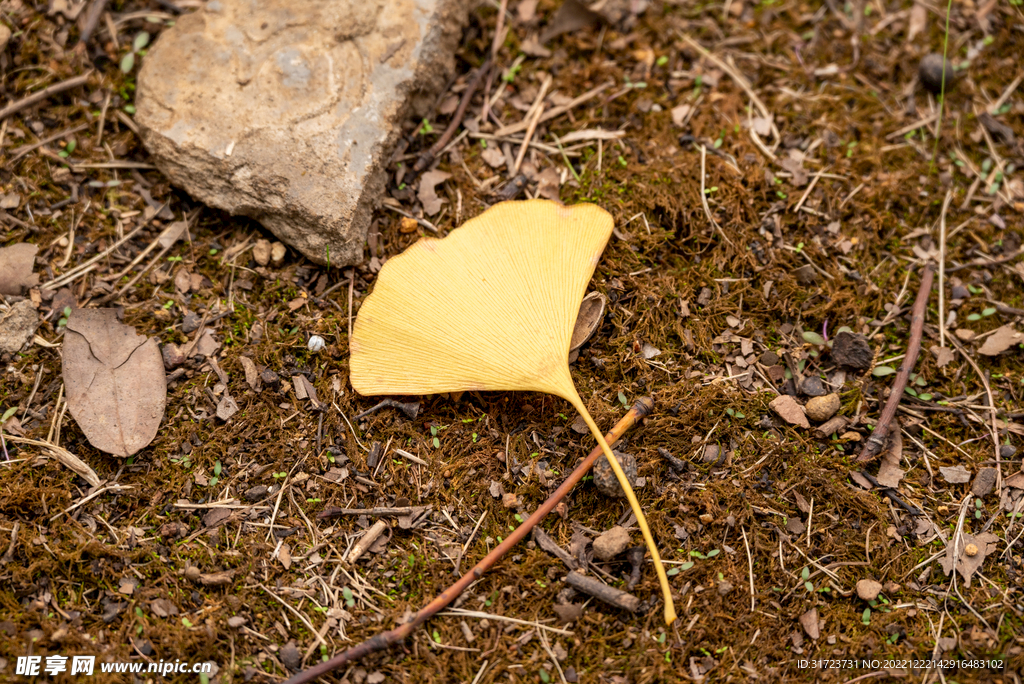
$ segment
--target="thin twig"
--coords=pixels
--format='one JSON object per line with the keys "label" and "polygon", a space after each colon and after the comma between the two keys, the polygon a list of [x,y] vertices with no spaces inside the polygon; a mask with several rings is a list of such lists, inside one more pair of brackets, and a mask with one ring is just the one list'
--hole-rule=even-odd
{"label": "thin twig", "polygon": [[511,177],[517,175],[521,165],[529,146],[529,143],[535,131],[544,108],[544,98],[552,82],[552,77],[548,73],[542,83],[540,90],[531,110],[524,118],[529,121],[527,127],[523,142],[520,148],[513,167],[510,172]]}
{"label": "thin twig", "polygon": [[753,568],[752,559],[747,537],[745,533],[745,528],[741,525],[741,532],[748,561],[750,589],[751,607],[751,612],[753,613],[755,609],[755,592]]}
{"label": "thin twig", "polygon": [[925,269],[915,303],[912,312],[910,337],[906,353],[894,382],[888,399],[876,425],[856,462],[865,462],[877,456],[885,445],[888,431],[908,382],[909,376],[915,365],[920,349],[927,303],[929,298],[933,280],[933,269],[929,264]]}
{"label": "thin twig", "polygon": [[93,73],[91,70],[86,73],[49,86],[46,88],[9,105],[0,111],[0,119],[4,119],[18,112],[50,97],[51,96],[76,87],[85,84]]}
{"label": "thin twig", "polygon": [[722,237],[729,245],[735,247],[715,220],[712,215],[707,199],[705,188],[706,148],[704,145],[700,145],[701,155],[700,193],[702,204],[708,218],[712,226]]}
{"label": "thin twig", "polygon": [[463,120],[466,111],[484,75],[490,70],[492,62],[489,58],[484,64],[479,67],[467,85],[457,109],[451,121],[439,139],[425,152],[418,158],[412,169],[414,173],[420,173],[432,163],[438,153],[442,151],[451,139]]}
{"label": "thin twig", "polygon": [[[573,109],[579,105],[595,97],[613,85],[612,83],[607,83],[594,88],[580,96],[575,98],[565,105],[553,107],[542,115],[540,117],[537,123],[544,123]],[[494,135],[499,137],[506,136],[526,130],[528,126],[528,121],[524,120],[517,123],[506,126],[495,131]]]}
{"label": "thin twig", "polygon": [[948,190],[942,206],[940,217],[940,241],[939,268],[938,307],[940,344],[940,348],[945,347],[946,326],[944,290],[945,278],[945,264],[947,235],[946,232],[946,220],[947,212],[953,196],[952,190]]}
{"label": "thin twig", "polygon": [[[515,545],[527,536],[530,532],[569,492],[590,469],[603,452],[600,446],[593,450],[540,507],[482,560],[450,587],[442,592],[409,620],[395,629],[380,633],[326,661],[304,671],[287,680],[285,684],[305,684],[345,664],[357,661],[371,653],[386,649],[405,640],[418,627],[447,606],[471,584],[475,582]],[[622,435],[653,409],[653,402],[648,398],[640,398],[605,438],[609,445],[618,441]]]}

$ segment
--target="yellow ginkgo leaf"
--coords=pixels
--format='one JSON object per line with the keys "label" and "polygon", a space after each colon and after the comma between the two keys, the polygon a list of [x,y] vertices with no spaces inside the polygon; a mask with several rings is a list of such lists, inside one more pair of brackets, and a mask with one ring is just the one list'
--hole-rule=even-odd
{"label": "yellow ginkgo leaf", "polygon": [[538,391],[565,398],[579,411],[600,445],[628,499],[653,558],[665,601],[665,620],[669,625],[676,617],[665,572],[644,515],[632,489],[572,382],[568,362],[572,332],[584,293],[614,227],[610,214],[595,205],[584,204],[568,207],[546,200],[498,203],[443,239],[424,238],[383,265],[373,292],[361,305],[350,342],[350,382],[362,395],[423,394],[463,391]]}

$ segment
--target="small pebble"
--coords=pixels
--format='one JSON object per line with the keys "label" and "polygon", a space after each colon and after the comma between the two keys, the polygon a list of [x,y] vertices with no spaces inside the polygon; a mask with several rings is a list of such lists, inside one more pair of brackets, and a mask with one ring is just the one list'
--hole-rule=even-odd
{"label": "small pebble", "polygon": [[955,300],[960,299],[960,300],[969,298],[970,294],[969,290],[963,285],[957,285],[952,288],[951,294],[951,298]]}
{"label": "small pebble", "polygon": [[[601,456],[597,461],[593,469],[595,486],[605,495],[622,498],[626,496],[619,483],[610,464],[605,456]],[[612,451],[626,476],[627,481],[635,488],[638,472],[636,459],[632,455],[617,451]]]}
{"label": "small pebble", "polygon": [[810,419],[819,422],[825,422],[834,416],[838,411],[840,407],[840,399],[838,394],[834,393],[830,393],[823,396],[817,396],[810,399],[805,406],[805,412]]}
{"label": "small pebble", "polygon": [[965,554],[970,557],[973,557],[977,555],[979,551],[977,545],[973,543],[968,543],[965,548]]}
{"label": "small pebble", "polygon": [[611,560],[623,552],[630,545],[630,537],[628,532],[620,526],[614,526],[596,538],[593,543],[593,548],[595,556],[601,560],[606,561]]}
{"label": "small pebble", "polygon": [[945,78],[945,90],[948,92],[952,86],[955,77],[953,65],[940,54],[936,53],[930,53],[921,60],[919,67],[919,75],[922,85],[931,92],[937,94],[943,91],[943,78]]}
{"label": "small pebble", "polygon": [[815,375],[811,375],[804,378],[800,388],[803,394],[813,397],[822,397],[827,394],[827,390],[825,388],[821,378]]}
{"label": "small pebble", "polygon": [[314,353],[322,351],[326,345],[324,338],[318,335],[312,335],[309,339],[307,345],[308,350]]}
{"label": "small pebble", "polygon": [[266,266],[269,264],[271,256],[271,246],[269,240],[261,239],[255,243],[253,250],[253,258],[259,266]]}
{"label": "small pebble", "polygon": [[858,581],[856,588],[857,593],[860,598],[866,601],[870,601],[876,599],[882,589],[882,584],[875,580],[871,579],[863,579]]}
{"label": "small pebble", "polygon": [[1014,457],[1017,453],[1017,449],[1014,445],[1005,444],[1000,446],[1000,457],[1003,459],[1010,459]]}
{"label": "small pebble", "polygon": [[841,331],[834,337],[831,357],[838,365],[857,370],[867,370],[873,361],[874,353],[866,336],[846,331]]}

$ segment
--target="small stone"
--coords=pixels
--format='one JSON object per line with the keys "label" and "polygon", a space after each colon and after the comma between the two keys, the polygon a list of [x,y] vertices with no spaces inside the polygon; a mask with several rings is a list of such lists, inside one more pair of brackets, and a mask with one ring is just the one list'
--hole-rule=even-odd
{"label": "small stone", "polygon": [[977,545],[973,543],[968,543],[965,547],[964,551],[967,556],[972,557],[977,556],[979,549]]}
{"label": "small stone", "polygon": [[729,581],[723,580],[718,583],[717,588],[719,594],[723,596],[728,594],[733,591],[734,587]]}
{"label": "small stone", "polygon": [[278,268],[283,265],[286,254],[286,248],[284,244],[280,242],[274,242],[271,246],[271,256],[270,260],[271,266]]}
{"label": "small stone", "polygon": [[0,314],[0,353],[12,353],[20,351],[24,346],[30,343],[40,322],[38,314],[35,307],[31,301],[26,299],[16,303],[6,312]]}
{"label": "small stone", "polygon": [[858,432],[852,431],[848,431],[840,435],[840,440],[845,441],[853,441],[858,442],[862,440],[862,436]]}
{"label": "small stone", "polygon": [[260,239],[255,243],[253,250],[253,258],[259,266],[266,266],[270,263],[271,249],[270,242],[265,239]]}
{"label": "small stone", "polygon": [[809,264],[806,264],[795,270],[794,274],[801,285],[812,285],[817,282],[818,276],[813,267]]}
{"label": "small stone", "polygon": [[994,487],[997,477],[997,470],[994,468],[982,468],[975,477],[971,489],[973,495],[982,498],[990,493]]}
{"label": "small stone", "polygon": [[1000,446],[1000,457],[1003,459],[1011,459],[1017,454],[1017,449],[1014,445],[1005,444]]}
{"label": "small stone", "polygon": [[263,485],[256,485],[246,490],[243,494],[244,499],[251,502],[258,501],[264,498],[269,491],[267,486]]}
{"label": "small stone", "polygon": [[958,328],[954,331],[957,338],[963,341],[968,342],[972,341],[976,337],[976,333],[972,330],[964,328]]}
{"label": "small stone", "polygon": [[276,387],[280,382],[280,378],[278,374],[270,369],[266,369],[259,375],[264,384],[271,387]]}
{"label": "small stone", "polygon": [[821,378],[816,375],[810,375],[805,377],[800,388],[803,394],[813,397],[821,397],[827,394],[827,390],[825,388]]}
{"label": "small stone", "polygon": [[245,617],[236,615],[228,618],[227,623],[229,627],[236,629],[246,624],[247,620]]}
{"label": "small stone", "polygon": [[882,584],[875,580],[871,579],[863,579],[858,581],[856,588],[857,593],[860,598],[866,601],[876,600],[882,589]]}
{"label": "small stone", "polygon": [[290,641],[285,646],[281,648],[279,654],[281,662],[290,670],[294,672],[300,670],[302,659],[302,655],[294,641]]}
{"label": "small stone", "polygon": [[919,65],[919,77],[923,86],[931,92],[937,94],[943,91],[943,80],[945,83],[945,92],[949,91],[953,84],[955,77],[954,66],[939,53],[931,53],[923,57]]}
{"label": "small stone", "polygon": [[[608,496],[622,498],[626,496],[619,483],[612,468],[604,455],[597,460],[593,469],[594,481],[599,491]],[[632,455],[617,451],[612,451],[623,471],[631,487],[635,487],[638,472],[636,459]]]}
{"label": "small stone", "polygon": [[505,492],[502,497],[502,502],[503,506],[507,509],[513,509],[518,507],[519,503],[517,497],[514,493],[510,492]]}
{"label": "small stone", "polygon": [[886,582],[883,586],[883,590],[886,594],[890,595],[894,595],[900,591],[901,587],[902,586],[897,583],[891,580]]}
{"label": "small stone", "polygon": [[857,370],[866,370],[870,368],[874,357],[874,353],[866,337],[862,335],[845,331],[841,331],[834,337],[831,357],[838,365]]}
{"label": "small stone", "polygon": [[809,423],[808,423],[804,407],[799,404],[791,395],[783,394],[770,401],[769,405],[777,414],[789,423],[807,429],[811,428]]}
{"label": "small stone", "polygon": [[155,162],[173,182],[207,205],[253,218],[312,261],[339,266],[361,262],[368,227],[384,193],[390,161],[405,122],[433,115],[434,102],[448,82],[471,3],[465,0],[440,0],[349,2],[295,2],[291,0],[219,0],[182,15],[149,46],[138,77],[134,119]]}
{"label": "small stone", "polygon": [[182,323],[182,332],[186,334],[190,334],[198,329],[201,323],[201,317],[193,312],[189,312],[184,317]]}
{"label": "small stone", "polygon": [[840,407],[840,399],[838,394],[834,393],[830,393],[823,396],[817,396],[810,399],[805,406],[805,412],[810,419],[819,422],[824,422],[828,420],[837,413]]}
{"label": "small stone", "polygon": [[961,285],[957,285],[952,287],[951,294],[951,298],[955,300],[959,300],[966,299],[970,296],[970,292],[965,286]]}
{"label": "small stone", "polygon": [[774,352],[769,350],[763,353],[760,358],[760,363],[767,367],[774,366],[779,363],[779,356]]}
{"label": "small stone", "polygon": [[610,561],[624,551],[630,545],[630,536],[628,532],[620,526],[614,526],[596,538],[593,543],[593,548],[595,556],[601,560],[606,561]]}
{"label": "small stone", "polygon": [[720,448],[717,444],[709,444],[704,447],[702,460],[707,463],[717,462],[719,460]]}

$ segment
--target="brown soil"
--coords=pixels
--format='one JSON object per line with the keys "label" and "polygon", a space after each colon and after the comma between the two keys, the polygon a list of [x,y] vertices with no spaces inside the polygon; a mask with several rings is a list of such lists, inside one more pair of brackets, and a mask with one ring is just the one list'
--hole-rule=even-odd
{"label": "brown soil", "polygon": [[[925,513],[918,517],[849,477],[894,377],[848,372],[838,391],[850,426],[828,439],[786,424],[767,407],[778,391],[797,393],[787,376],[774,381],[765,352],[789,356],[799,373],[835,379],[831,355],[806,332],[831,338],[842,325],[869,336],[877,365],[899,366],[923,261],[938,258],[943,199],[948,191],[946,269],[946,312],[954,285],[970,288],[953,326],[981,334],[1020,321],[1022,271],[1024,95],[1013,90],[994,114],[1016,137],[994,140],[977,118],[1012,85],[1024,47],[1020,3],[955,4],[947,38],[958,72],[941,120],[902,136],[889,135],[937,110],[936,97],[914,85],[919,57],[943,48],[946,9],[927,5],[923,32],[908,43],[909,3],[733,3],[653,4],[638,18],[568,33],[549,42],[551,57],[526,59],[494,113],[504,124],[520,121],[546,71],[554,91],[572,97],[612,80],[603,94],[538,129],[535,141],[587,128],[625,131],[623,138],[583,145],[560,186],[562,202],[595,202],[614,214],[617,229],[591,284],[610,299],[604,323],[573,365],[573,378],[598,423],[609,428],[638,396],[653,396],[656,411],[619,446],[639,460],[639,495],[668,568],[680,619],[666,629],[652,567],[633,590],[643,607],[630,615],[590,601],[568,635],[546,634],[561,669],[585,682],[756,681],[847,681],[862,675],[941,681],[920,664],[941,655],[944,681],[1018,682],[1024,663],[1021,527],[1011,508],[1022,492],[1006,483],[1021,467],[1020,452],[999,457],[1002,491],[968,499],[971,484],[949,484],[938,469],[962,464],[972,473],[996,464],[985,385],[963,355],[940,369],[930,348],[939,344],[937,295],[930,302],[915,392],[904,399],[901,499]],[[147,161],[140,142],[116,112],[129,113],[135,78],[117,67],[134,35],[166,27],[139,14],[121,25],[116,49],[102,21],[88,53],[101,68],[85,88],[53,98],[4,122],[0,190],[21,196],[1,246],[27,241],[40,246],[41,281],[49,280],[109,246],[126,214],[147,209],[142,189],[179,218],[198,208],[188,237],[121,299],[125,322],[165,343],[186,343],[184,312],[234,311],[212,325],[239,412],[226,422],[215,418],[218,378],[204,358],[189,359],[169,386],[165,421],[152,445],[123,461],[93,449],[69,414],[60,420],[59,442],[121,488],[82,502],[89,485],[38,449],[7,443],[12,462],[0,469],[0,537],[13,540],[0,562],[0,679],[14,682],[18,655],[94,655],[100,660],[216,662],[215,682],[281,681],[291,641],[306,666],[390,627],[452,583],[458,554],[482,516],[486,516],[459,565],[465,571],[519,521],[488,489],[494,480],[532,511],[594,443],[570,428],[575,416],[564,401],[541,395],[506,393],[424,397],[415,421],[389,407],[349,424],[377,401],[355,395],[347,381],[348,329],[380,263],[426,234],[382,209],[366,263],[331,270],[289,257],[281,268],[259,267],[239,246],[270,235],[253,223],[197,206],[153,170],[66,170],[57,151],[85,161]],[[442,615],[403,646],[329,678],[329,682],[560,682],[560,675],[536,626]],[[0,62],[9,101],[86,69],[74,24],[15,2],[3,4],[2,21],[17,31]],[[497,565],[460,599],[458,607],[554,627],[567,567],[531,542]],[[60,349],[35,345],[1,360],[0,411],[13,407],[26,436],[46,440],[60,405]],[[469,137],[439,164],[454,176],[437,190],[448,202],[436,224],[443,235],[492,202],[480,141]],[[628,519],[629,507],[586,482],[543,527],[563,547]],[[1001,445],[1020,446],[1023,378],[1020,346],[990,358],[961,342],[992,386]],[[433,507],[425,521],[411,530],[393,524],[386,545],[352,565],[341,559],[372,517],[316,518],[326,508],[410,505]],[[925,518],[948,540],[963,516],[964,533],[994,532],[1000,540],[968,587],[946,578],[934,557],[946,547]],[[684,40],[686,34],[735,66],[770,112],[779,136],[762,135],[776,163],[754,144],[748,128],[759,113],[749,94]],[[158,217],[124,252],[71,286],[80,307],[111,291],[99,278],[120,271],[168,222]],[[490,50],[497,9],[477,8],[460,55],[464,81]],[[558,6],[545,0],[529,23],[513,8],[498,65],[506,69]],[[255,391],[245,381],[241,356],[280,375],[281,383]],[[428,136],[409,121],[409,164],[448,124],[440,114]],[[589,573],[622,588],[632,569],[624,556]],[[11,161],[13,149],[82,123],[90,127]],[[309,378],[325,408],[296,398],[291,377]],[[534,169],[568,170],[560,153],[527,155]],[[189,295],[174,291],[180,268],[208,279]],[[886,585],[872,604],[858,598],[854,586],[865,577]],[[388,190],[409,211],[419,211],[413,190],[393,181]],[[158,9],[158,5],[114,2],[113,18]],[[97,112],[112,93],[102,147],[95,144]],[[59,313],[44,322],[37,335],[60,344]],[[701,202],[701,145],[706,146],[706,193],[715,228]],[[798,619],[814,607],[821,623],[815,639]],[[851,665],[825,672],[799,664],[803,659]],[[673,124],[673,107],[695,107],[684,126]],[[65,237],[74,223],[76,242],[64,267]],[[398,447],[430,462],[420,467],[394,453]],[[230,499],[226,520],[204,505]],[[314,333],[329,343],[319,354],[306,349]],[[227,583],[204,584],[200,577],[224,572]],[[390,445],[374,468],[369,451]],[[662,451],[685,463],[674,471]]]}

